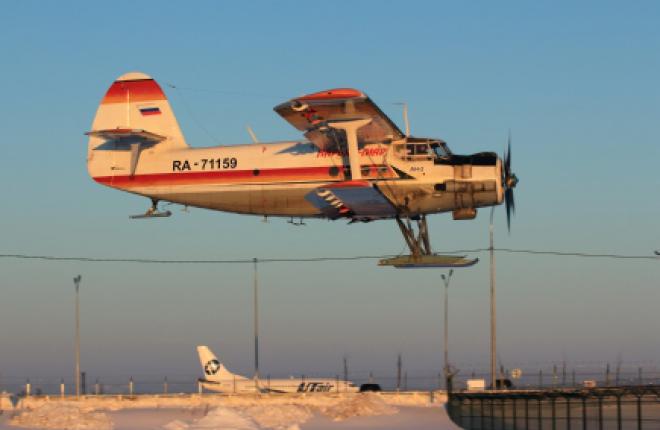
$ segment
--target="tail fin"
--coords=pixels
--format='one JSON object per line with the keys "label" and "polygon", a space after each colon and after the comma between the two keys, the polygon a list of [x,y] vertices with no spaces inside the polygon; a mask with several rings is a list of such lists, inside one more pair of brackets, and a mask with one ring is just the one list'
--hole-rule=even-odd
{"label": "tail fin", "polygon": [[187,148],[186,143],[166,96],[157,82],[147,75],[139,72],[131,72],[121,76],[110,86],[100,104],[93,123],[88,146],[88,170],[92,177],[108,177],[134,174],[140,150],[148,147],[150,154],[178,148]]}
{"label": "tail fin", "polygon": [[197,346],[197,349],[201,365],[204,371],[205,378],[212,381],[227,380],[237,379],[235,380],[247,379],[243,377],[232,373],[226,369],[222,363],[220,363],[214,353],[206,346]]}

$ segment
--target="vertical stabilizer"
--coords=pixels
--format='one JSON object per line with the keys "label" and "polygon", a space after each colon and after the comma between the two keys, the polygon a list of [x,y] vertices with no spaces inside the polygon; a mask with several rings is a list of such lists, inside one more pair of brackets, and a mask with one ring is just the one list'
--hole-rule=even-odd
{"label": "vertical stabilizer", "polygon": [[236,375],[227,370],[222,363],[220,363],[214,353],[206,346],[197,346],[197,349],[201,365],[206,379],[211,381],[232,380],[236,380],[247,379],[241,376]]}
{"label": "vertical stabilizer", "polygon": [[[135,172],[138,159],[135,153],[137,146],[131,144],[140,143],[140,151],[147,148],[150,155],[188,147],[166,96],[157,82],[148,75],[138,72],[132,72],[123,75],[113,82],[102,99],[93,122],[88,145],[88,171],[92,177],[107,177],[128,175],[132,176]],[[150,135],[157,136],[159,140],[155,141],[144,137]],[[123,133],[123,137],[116,136]]]}

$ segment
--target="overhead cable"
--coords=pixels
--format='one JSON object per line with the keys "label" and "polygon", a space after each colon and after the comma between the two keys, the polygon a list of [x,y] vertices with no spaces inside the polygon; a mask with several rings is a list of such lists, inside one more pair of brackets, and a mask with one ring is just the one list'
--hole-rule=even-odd
{"label": "overhead cable", "polygon": [[[255,258],[221,259],[170,259],[136,258],[94,257],[61,256],[53,255],[19,254],[0,254],[0,258],[5,259],[39,260],[61,262],[84,262],[158,264],[246,264],[255,262]],[[599,258],[633,260],[655,260],[660,261],[660,257],[655,255],[632,255],[613,253],[597,253],[565,251],[499,248],[495,248],[494,251],[504,253],[589,258]],[[303,263],[364,260],[372,260],[395,257],[396,255],[390,255],[328,256],[298,258],[294,257],[288,258],[258,258],[257,261],[261,263]],[[445,251],[439,252],[439,254],[470,254],[488,252],[489,248],[468,249]]]}

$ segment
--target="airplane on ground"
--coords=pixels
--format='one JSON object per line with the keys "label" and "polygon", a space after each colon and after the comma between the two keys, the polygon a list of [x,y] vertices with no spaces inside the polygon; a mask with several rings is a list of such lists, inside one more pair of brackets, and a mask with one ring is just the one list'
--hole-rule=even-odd
{"label": "airplane on ground", "polygon": [[[158,203],[162,201],[189,206],[236,213],[296,219],[312,218],[345,219],[352,223],[388,219],[395,219],[414,260],[433,258],[426,218],[430,214],[451,212],[455,220],[475,219],[478,208],[498,205],[505,201],[508,226],[515,207],[513,195],[518,179],[511,169],[511,142],[502,160],[493,151],[465,155],[454,154],[444,140],[434,138],[410,136],[408,123],[404,134],[363,91],[347,88],[337,88],[293,98],[276,106],[275,111],[305,136],[303,141],[258,142],[252,132],[254,143],[193,149],[187,145],[165,94],[155,80],[143,73],[131,72],[119,77],[110,87],[99,105],[89,136],[87,162],[89,175],[100,184],[150,198],[152,204],[146,213],[131,218],[149,218],[172,215],[169,211],[159,211]],[[448,265],[463,264],[456,260]]]}
{"label": "airplane on ground", "polygon": [[251,379],[232,373],[220,362],[212,351],[206,346],[197,346],[200,363],[204,371],[205,377],[198,380],[205,389],[225,393],[287,393],[328,392],[356,392],[360,389],[352,382],[337,379],[319,378],[300,378],[278,379]]}

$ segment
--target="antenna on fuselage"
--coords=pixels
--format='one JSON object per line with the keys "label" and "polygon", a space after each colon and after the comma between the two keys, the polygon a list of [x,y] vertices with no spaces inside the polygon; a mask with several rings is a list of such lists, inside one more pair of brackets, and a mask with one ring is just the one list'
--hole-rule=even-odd
{"label": "antenna on fuselage", "polygon": [[255,143],[260,143],[260,142],[250,125],[246,125],[246,127],[247,131],[251,138],[254,144]]}
{"label": "antenna on fuselage", "polygon": [[405,128],[405,136],[408,137],[410,136],[410,125],[408,115],[408,106],[407,102],[397,102],[396,105],[400,105],[403,106],[403,116]]}

